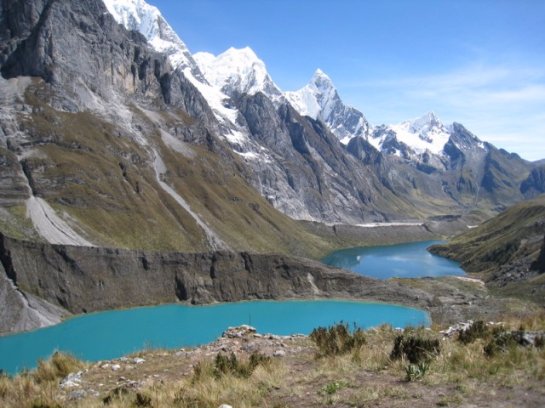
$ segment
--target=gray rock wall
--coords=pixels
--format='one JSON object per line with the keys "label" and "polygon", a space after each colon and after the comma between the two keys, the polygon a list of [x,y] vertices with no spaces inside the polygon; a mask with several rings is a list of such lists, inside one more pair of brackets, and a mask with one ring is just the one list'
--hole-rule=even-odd
{"label": "gray rock wall", "polygon": [[[337,269],[328,268],[314,261],[278,255],[221,252],[192,254],[176,253],[159,253],[129,250],[64,246],[20,241],[0,235],[0,257],[2,268],[0,274],[4,280],[10,278],[19,292],[32,295],[77,314],[94,311],[180,301],[199,304],[204,303],[258,299],[304,298],[321,297],[346,297],[385,301],[427,307],[431,301],[430,295],[421,291],[404,287],[399,284],[373,280]],[[11,311],[18,307],[13,299],[5,298],[0,313],[1,321]],[[17,327],[11,318],[11,327],[1,329],[8,332]]]}

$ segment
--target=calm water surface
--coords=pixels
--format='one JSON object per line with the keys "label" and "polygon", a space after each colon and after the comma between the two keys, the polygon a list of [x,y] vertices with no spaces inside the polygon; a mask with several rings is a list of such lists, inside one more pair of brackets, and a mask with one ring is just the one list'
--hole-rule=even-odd
{"label": "calm water surface", "polygon": [[340,267],[367,276],[379,279],[386,279],[394,277],[410,278],[431,276],[432,277],[452,275],[461,276],[465,274],[458,263],[429,253],[426,249],[432,245],[442,243],[442,241],[426,241],[422,242],[385,246],[353,248],[336,251],[324,258],[322,262],[328,265]]}
{"label": "calm water surface", "polygon": [[251,324],[261,332],[283,335],[298,333],[308,334],[316,326],[327,326],[341,321],[367,328],[387,323],[397,327],[429,325],[429,317],[425,311],[394,305],[344,301],[260,301],[201,306],[168,305],[92,314],[70,319],[56,326],[25,333],[0,338],[0,369],[12,374],[26,368],[35,368],[38,359],[48,357],[56,350],[69,352],[84,360],[94,361],[114,358],[149,347],[156,348],[173,348],[200,345],[214,340],[229,326]]}

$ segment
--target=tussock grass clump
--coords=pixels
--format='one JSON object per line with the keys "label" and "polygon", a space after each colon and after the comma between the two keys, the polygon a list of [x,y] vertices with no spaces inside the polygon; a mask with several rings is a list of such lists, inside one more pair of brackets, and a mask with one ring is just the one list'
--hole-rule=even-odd
{"label": "tussock grass clump", "polygon": [[214,375],[218,378],[224,375],[229,374],[242,378],[246,378],[250,377],[256,368],[261,365],[266,365],[270,364],[271,358],[262,354],[254,352],[251,355],[248,361],[244,362],[237,359],[236,355],[232,352],[230,356],[221,353],[217,354],[214,363]]}
{"label": "tussock grass clump", "polygon": [[472,343],[478,339],[484,339],[490,336],[491,331],[482,320],[478,320],[473,323],[466,329],[460,332],[458,338],[459,341],[464,344],[468,344]]}
{"label": "tussock grass clump", "polygon": [[434,338],[427,338],[417,333],[413,333],[408,329],[402,334],[398,335],[394,340],[394,345],[390,355],[391,360],[407,359],[409,363],[405,368],[406,377],[407,381],[412,381],[423,378],[430,368],[431,361],[440,354],[441,348],[439,340]]}
{"label": "tussock grass clump", "polygon": [[233,354],[227,355],[219,353],[213,361],[203,360],[194,366],[193,376],[177,386],[169,406],[215,408],[224,403],[241,407],[268,406],[264,403],[264,398],[274,389],[279,389],[286,379],[285,371],[282,362],[255,352],[246,360],[238,358]]}
{"label": "tussock grass clump", "polygon": [[391,359],[395,360],[405,358],[412,364],[417,364],[430,361],[440,354],[441,347],[438,339],[421,337],[421,335],[404,333],[397,336],[394,341],[394,345],[390,355]]}
{"label": "tussock grass clump", "polygon": [[514,332],[498,331],[486,345],[483,350],[486,356],[492,357],[500,353],[504,353],[516,347],[521,344],[522,332]]}
{"label": "tussock grass clump", "polygon": [[40,361],[36,370],[23,372],[13,377],[5,375],[0,375],[0,407],[42,407],[55,408],[61,406],[54,396],[59,386],[60,380],[64,378],[69,374],[83,369],[86,364],[67,354],[56,352],[48,361]]}
{"label": "tussock grass clump", "polygon": [[84,365],[84,364],[71,355],[58,352],[55,352],[49,361],[40,360],[38,363],[38,367],[32,375],[34,379],[37,383],[48,382],[52,382],[64,378],[69,374],[80,370]]}
{"label": "tussock grass clump", "polygon": [[327,328],[321,327],[314,329],[310,335],[310,339],[316,344],[319,350],[318,356],[332,356],[346,354],[353,351],[359,350],[366,342],[364,331],[361,329],[356,329],[351,333],[347,324],[338,324]]}

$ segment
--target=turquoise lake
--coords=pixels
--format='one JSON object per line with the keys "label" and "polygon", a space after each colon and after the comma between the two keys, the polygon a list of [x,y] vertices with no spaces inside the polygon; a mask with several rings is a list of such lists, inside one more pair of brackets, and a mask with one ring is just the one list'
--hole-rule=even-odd
{"label": "turquoise lake", "polygon": [[432,245],[442,243],[442,241],[423,241],[425,242],[406,243],[397,245],[354,248],[336,251],[321,260],[327,265],[340,267],[360,274],[378,279],[386,279],[396,277],[407,278],[447,276],[461,276],[466,274],[460,267],[458,263],[429,253],[426,249]]}
{"label": "turquoise lake", "polygon": [[56,350],[68,352],[84,360],[93,361],[114,358],[146,348],[174,348],[200,345],[215,340],[227,327],[243,324],[252,324],[259,332],[285,335],[298,333],[309,334],[313,328],[343,322],[365,328],[387,323],[395,327],[429,325],[429,317],[425,311],[394,305],[345,301],[258,301],[201,306],[169,305],[96,313],[73,318],[55,326],[30,332],[0,338],[0,368],[10,374],[35,367],[38,360],[48,358]]}

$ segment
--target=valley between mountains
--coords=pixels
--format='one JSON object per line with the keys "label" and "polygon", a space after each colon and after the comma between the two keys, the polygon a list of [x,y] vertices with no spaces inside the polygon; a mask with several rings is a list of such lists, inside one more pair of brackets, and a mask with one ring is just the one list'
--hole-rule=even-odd
{"label": "valley between mountains", "polygon": [[[217,55],[206,52],[192,53],[156,7],[139,0],[0,0],[0,334],[6,336],[54,325],[72,317],[101,311],[167,304],[197,305],[254,300],[335,299],[391,303],[428,312],[431,328],[399,330],[384,326],[364,333],[338,325],[333,356],[321,349],[327,331],[317,331],[309,337],[264,337],[251,329],[192,350],[147,350],[129,358],[89,364],[57,353],[31,373],[10,378],[0,373],[0,405],[13,406],[214,406],[239,400],[242,406],[404,406],[413,398],[428,406],[510,404],[507,388],[530,407],[543,403],[544,357],[543,353],[545,281],[545,163],[526,161],[516,153],[497,148],[459,123],[443,123],[433,112],[396,124],[371,124],[359,109],[346,105],[328,74],[318,68],[305,86],[292,92],[280,89],[252,48],[230,48]],[[468,275],[378,280],[318,262],[334,249],[443,239],[429,252],[458,261]],[[408,343],[423,341],[431,351],[422,361],[411,361]],[[304,398],[289,391],[285,380],[291,372]],[[468,319],[476,322],[444,333],[439,330]]]}
{"label": "valley between mountains", "polygon": [[[179,282],[166,291],[128,284],[136,270],[155,272],[164,262],[147,259],[184,258],[197,252],[206,260],[231,251],[235,260],[248,251],[250,257],[273,253],[276,264],[284,264],[284,256],[319,258],[336,248],[442,238],[475,225],[519,201],[537,196],[545,191],[542,164],[530,162],[483,141],[459,123],[444,124],[432,113],[399,124],[372,126],[360,111],[345,104],[327,74],[318,69],[306,87],[286,93],[275,84],[264,64],[250,48],[232,48],[217,56],[207,53],[192,54],[156,8],[140,0],[89,0],[81,1],[3,1],[0,28],[1,103],[0,162],[0,228],[2,232],[2,267],[3,331],[26,330],[59,321],[60,316],[94,310],[181,300],[199,302],[290,296],[300,292],[241,292],[236,295],[205,294],[204,287],[191,294]],[[127,300],[107,292],[93,294],[88,301],[76,294],[78,285],[86,289],[103,282],[112,283],[108,273],[126,275]],[[130,258],[122,273],[111,264]],[[409,294],[400,303],[421,304],[422,298],[415,302]],[[64,275],[76,274],[83,280],[80,284]],[[186,261],[177,260],[179,277]],[[222,273],[235,273],[227,267]]]}

